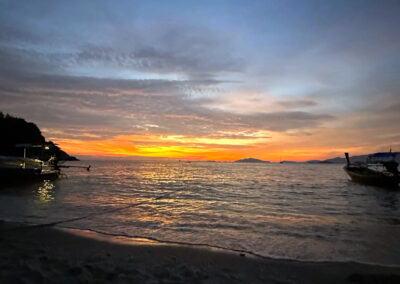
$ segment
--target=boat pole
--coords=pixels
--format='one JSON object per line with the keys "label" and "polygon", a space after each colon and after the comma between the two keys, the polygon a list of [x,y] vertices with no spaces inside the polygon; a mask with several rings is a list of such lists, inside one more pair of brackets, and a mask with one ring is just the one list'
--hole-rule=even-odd
{"label": "boat pole", "polygon": [[24,147],[24,159],[23,168],[27,167],[26,166],[26,159],[25,161],[26,157],[26,147]]}
{"label": "boat pole", "polygon": [[81,166],[65,165],[59,165],[60,168],[82,168],[88,170],[86,171],[90,171],[91,165],[87,166]]}
{"label": "boat pole", "polygon": [[346,152],[345,155],[347,163],[347,166],[351,165],[350,164],[349,154]]}

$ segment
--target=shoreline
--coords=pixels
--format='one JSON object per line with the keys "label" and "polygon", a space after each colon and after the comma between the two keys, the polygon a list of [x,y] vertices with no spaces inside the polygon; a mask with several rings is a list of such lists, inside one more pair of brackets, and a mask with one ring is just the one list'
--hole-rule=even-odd
{"label": "shoreline", "polygon": [[303,263],[316,263],[314,264],[323,263],[327,264],[330,263],[340,263],[344,264],[349,263],[374,266],[388,268],[395,268],[400,270],[400,265],[365,262],[354,260],[333,260],[325,259],[319,260],[297,259],[288,258],[273,256],[266,256],[249,251],[218,246],[205,243],[194,243],[175,241],[162,240],[150,237],[140,236],[133,236],[101,232],[91,229],[82,229],[65,226],[52,227],[57,230],[60,230],[75,235],[116,244],[135,245],[169,246],[176,247],[184,247],[223,253],[235,255],[239,255],[260,260],[283,261],[291,261]]}
{"label": "shoreline", "polygon": [[73,283],[88,282],[105,283],[109,282],[118,283],[156,283],[161,282],[170,283],[299,283],[379,283],[400,282],[400,272],[398,267],[364,264],[353,262],[314,262],[266,258],[244,255],[237,252],[230,252],[218,249],[162,243],[146,240],[133,240],[126,237],[113,237],[93,232],[65,228],[43,227],[28,227],[20,223],[0,222],[0,283]]}
{"label": "shoreline", "polygon": [[89,228],[84,229],[60,225],[59,227],[59,222],[39,224],[33,223],[27,223],[4,219],[0,219],[0,224],[3,222],[27,228],[46,227],[61,231],[78,236],[116,244],[135,245],[173,246],[178,247],[185,247],[218,252],[237,255],[237,254],[251,258],[276,261],[293,261],[303,263],[350,263],[382,267],[391,268],[396,268],[400,270],[400,264],[390,264],[369,262],[349,259],[338,260],[326,259],[301,259],[287,258],[276,256],[267,256],[243,249],[236,249],[205,243],[193,243],[181,241],[175,241],[165,240],[147,236],[120,234],[116,234],[98,231]]}

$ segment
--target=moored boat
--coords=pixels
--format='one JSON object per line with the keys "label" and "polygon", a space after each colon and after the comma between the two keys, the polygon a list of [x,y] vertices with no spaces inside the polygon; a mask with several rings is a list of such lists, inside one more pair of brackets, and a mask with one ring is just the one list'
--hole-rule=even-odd
{"label": "moored boat", "polygon": [[53,180],[58,178],[60,174],[60,170],[56,164],[48,161],[47,162],[36,159],[18,157],[8,156],[0,156],[0,178],[1,182],[22,182],[36,180]]}
{"label": "moored boat", "polygon": [[400,177],[398,169],[398,164],[396,160],[397,152],[381,152],[379,153],[372,154],[367,157],[367,161],[364,163],[359,162],[355,163],[351,163],[348,153],[345,153],[347,164],[344,168],[345,171],[353,181],[364,184],[382,186],[398,187],[400,181]]}

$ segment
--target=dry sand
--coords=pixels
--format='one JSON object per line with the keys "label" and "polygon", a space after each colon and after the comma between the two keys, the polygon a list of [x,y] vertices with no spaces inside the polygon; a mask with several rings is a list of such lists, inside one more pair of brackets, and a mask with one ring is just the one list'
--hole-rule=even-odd
{"label": "dry sand", "polygon": [[400,268],[351,263],[319,262],[305,262],[258,258],[240,254],[185,246],[157,245],[142,243],[129,243],[128,239],[107,237],[91,233],[78,235],[50,227],[27,227],[20,224],[0,222],[0,283],[400,283]]}

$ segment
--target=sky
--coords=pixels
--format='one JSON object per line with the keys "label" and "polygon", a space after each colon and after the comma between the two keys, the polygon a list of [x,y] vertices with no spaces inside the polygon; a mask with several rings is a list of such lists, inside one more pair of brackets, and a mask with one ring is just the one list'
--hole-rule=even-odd
{"label": "sky", "polygon": [[218,160],[229,161],[249,157],[273,161],[321,159],[343,156],[343,152],[358,154],[400,149],[400,1],[295,1],[222,1],[108,1],[14,1],[0,0],[0,111],[37,123],[46,138],[53,141],[70,154],[76,155],[154,157],[194,160]]}

